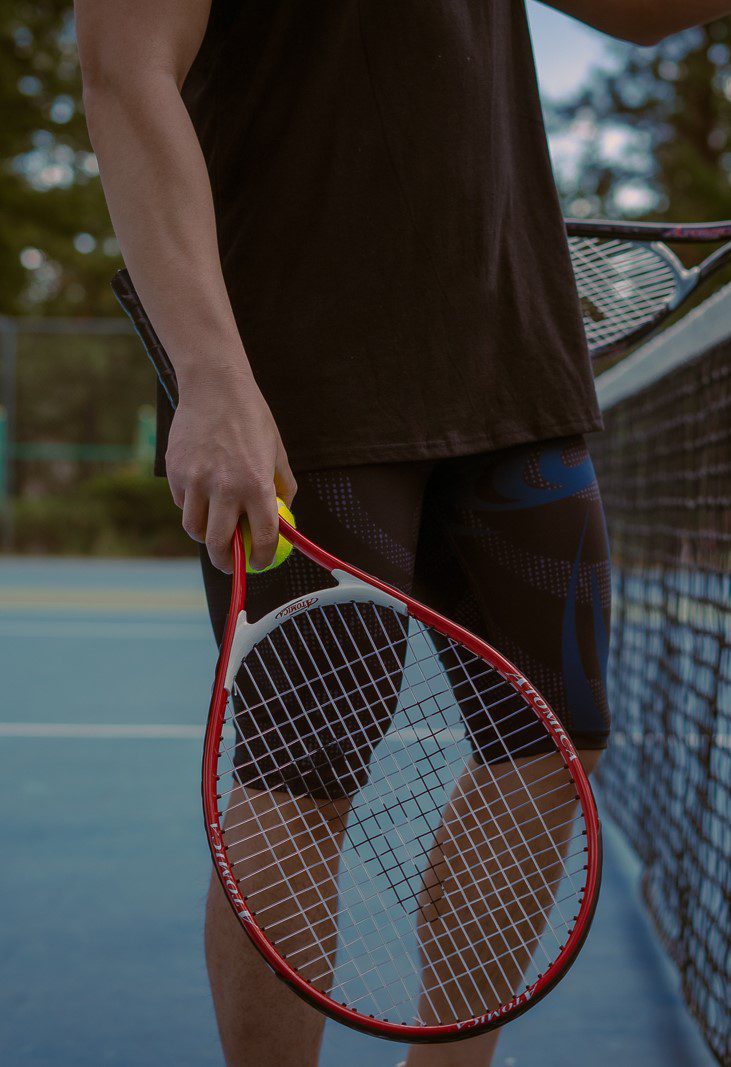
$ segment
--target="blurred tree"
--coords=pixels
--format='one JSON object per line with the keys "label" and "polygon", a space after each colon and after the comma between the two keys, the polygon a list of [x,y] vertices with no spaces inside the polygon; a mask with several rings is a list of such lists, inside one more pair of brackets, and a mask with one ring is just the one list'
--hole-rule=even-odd
{"label": "blurred tree", "polygon": [[[73,9],[69,0],[0,0],[0,107],[5,118],[0,128],[0,257],[0,314],[102,314],[116,310],[107,283],[118,256],[82,114],[80,74],[73,32]],[[609,66],[596,70],[588,85],[568,100],[546,105],[559,185],[568,213],[579,215],[633,216],[692,220],[727,216],[731,162],[731,76],[729,64],[731,20],[725,19],[676,36],[649,50],[621,44],[611,45]]]}
{"label": "blurred tree", "polygon": [[580,216],[651,218],[693,221],[728,218],[731,195],[731,19],[727,18],[674,36],[649,49],[616,43],[610,46],[609,63],[595,70],[585,87],[568,99],[545,104],[559,188],[568,214]]}
{"label": "blurred tree", "polygon": [[119,256],[105,206],[95,159],[88,140],[81,102],[81,80],[74,37],[72,4],[66,0],[0,0],[0,108],[4,117],[0,129],[0,265],[3,282],[0,292],[0,314],[103,314],[116,308],[107,282]]}

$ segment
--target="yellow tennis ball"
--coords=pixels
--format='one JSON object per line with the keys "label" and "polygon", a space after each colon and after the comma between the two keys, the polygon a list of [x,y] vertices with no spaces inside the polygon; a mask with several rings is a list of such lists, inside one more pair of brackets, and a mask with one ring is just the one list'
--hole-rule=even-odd
{"label": "yellow tennis ball", "polygon": [[[292,545],[280,534],[274,558],[271,564],[261,570],[256,570],[250,566],[249,559],[251,548],[251,535],[248,521],[243,519],[242,530],[247,564],[246,569],[249,574],[263,573],[279,566],[286,561],[292,550]],[[294,516],[283,500],[277,497],[278,512],[289,524],[296,527]]]}

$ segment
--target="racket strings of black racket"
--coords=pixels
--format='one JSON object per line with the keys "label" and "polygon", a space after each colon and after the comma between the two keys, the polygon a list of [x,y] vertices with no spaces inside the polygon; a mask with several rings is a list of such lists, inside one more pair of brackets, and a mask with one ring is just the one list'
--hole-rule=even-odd
{"label": "racket strings of black racket", "polygon": [[[220,773],[251,781],[252,763],[274,799],[257,805],[233,795],[226,830],[226,846],[245,895],[251,865],[267,884],[254,892],[257,920],[279,950],[317,988],[364,1012],[403,1021],[423,1016],[425,1003],[432,1018],[448,1021],[480,1013],[505,1001],[516,985],[528,984],[552,962],[572,927],[583,890],[584,847],[572,849],[575,795],[569,774],[560,762],[525,785],[520,772],[548,758],[534,749],[546,736],[522,697],[483,660],[394,610],[365,603],[318,608],[292,617],[253,649],[240,669],[231,710],[236,743],[223,742]],[[453,854],[471,857],[437,932],[423,921],[425,885],[445,879],[431,855],[447,808],[452,825],[447,838]],[[319,881],[297,871],[306,888],[288,895],[291,863],[301,855],[315,856],[326,875]],[[343,818],[321,816],[313,828],[296,807],[317,808],[307,794],[318,793],[323,811],[352,792],[350,811]],[[492,760],[477,772],[469,769],[465,731],[492,750]],[[529,727],[535,736],[527,746],[505,736]],[[337,964],[333,980],[333,924],[337,927]],[[340,852],[340,875],[331,875],[333,853]],[[515,748],[529,753],[534,752],[516,765]],[[456,789],[462,810],[448,803]],[[240,866],[235,858],[242,847],[249,850]],[[491,800],[485,800],[485,781],[491,786]],[[398,715],[393,740],[387,733]],[[500,779],[512,785],[501,793]],[[288,805],[297,815],[287,820]]]}
{"label": "racket strings of black racket", "polygon": [[638,242],[593,238],[573,237],[569,239],[572,262],[590,349],[602,347],[638,330],[662,314],[678,291],[679,273],[660,252],[649,245]]}

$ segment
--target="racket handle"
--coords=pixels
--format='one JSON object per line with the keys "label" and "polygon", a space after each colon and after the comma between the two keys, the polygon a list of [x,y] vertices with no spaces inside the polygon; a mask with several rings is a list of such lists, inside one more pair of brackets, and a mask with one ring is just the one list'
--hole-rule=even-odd
{"label": "racket handle", "polygon": [[122,269],[115,274],[111,282],[112,290],[120,305],[132,323],[154,368],[161,385],[173,409],[177,407],[179,393],[174,368],[149,319],[126,269]]}

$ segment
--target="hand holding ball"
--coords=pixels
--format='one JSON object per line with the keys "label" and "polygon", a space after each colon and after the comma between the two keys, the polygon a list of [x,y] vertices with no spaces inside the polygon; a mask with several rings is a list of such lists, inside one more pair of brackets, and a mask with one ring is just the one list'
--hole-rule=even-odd
{"label": "hand holding ball", "polygon": [[[286,561],[292,550],[292,546],[280,533],[274,559],[270,565],[260,570],[253,569],[249,563],[249,559],[251,548],[251,534],[248,522],[244,516],[241,524],[246,560],[246,570],[248,574],[264,573],[277,567]],[[285,503],[277,496],[278,512],[290,525],[297,526],[292,513]]]}

